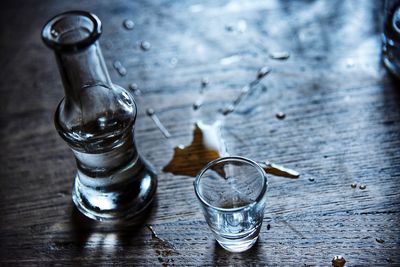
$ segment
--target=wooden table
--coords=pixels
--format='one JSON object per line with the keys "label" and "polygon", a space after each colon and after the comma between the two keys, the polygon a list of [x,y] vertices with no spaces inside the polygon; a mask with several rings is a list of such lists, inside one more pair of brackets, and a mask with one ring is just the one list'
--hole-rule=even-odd
{"label": "wooden table", "polygon": [[[333,256],[342,255],[347,262],[345,266],[369,266],[400,265],[400,86],[380,63],[380,5],[374,0],[256,1],[112,1],[95,1],[10,1],[2,6],[0,13],[0,144],[1,148],[0,191],[0,266],[32,265],[78,265],[105,266],[109,265],[244,266],[330,266]],[[53,114],[64,93],[53,54],[41,42],[40,31],[46,20],[58,13],[73,9],[83,9],[97,14],[103,22],[104,33],[100,41],[113,82],[126,88],[134,81],[143,93],[136,97],[139,108],[136,130],[136,139],[140,153],[155,165],[159,176],[157,199],[142,223],[135,226],[118,226],[86,220],[72,208],[71,193],[75,164],[72,153],[56,132],[53,125]],[[188,145],[191,141],[194,122],[199,120],[210,123],[220,119],[223,123],[222,131],[229,153],[261,160],[267,159],[302,172],[299,180],[270,176],[269,196],[260,238],[254,249],[238,254],[228,253],[218,246],[206,224],[193,190],[193,177],[162,172],[173,155],[173,148],[179,144]],[[255,78],[258,69],[267,65],[272,71],[237,107],[236,111],[225,117],[220,110],[235,99],[243,87]],[[144,111],[153,107],[172,136],[167,140]],[[117,59],[127,68],[127,76],[120,76],[112,66]],[[271,59],[276,52],[290,52],[290,57],[285,60]],[[125,18],[136,22],[133,31],[123,28]],[[205,101],[201,109],[193,110],[193,103],[202,96]],[[152,46],[147,52],[140,48],[140,41],[148,41]],[[207,76],[209,83],[200,95],[201,80]],[[276,112],[285,112],[285,119],[276,119]],[[154,237],[146,224],[151,225],[159,238]]]}

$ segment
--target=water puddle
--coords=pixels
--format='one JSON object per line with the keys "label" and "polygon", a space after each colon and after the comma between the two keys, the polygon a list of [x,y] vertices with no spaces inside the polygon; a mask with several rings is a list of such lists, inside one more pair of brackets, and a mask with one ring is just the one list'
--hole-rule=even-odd
{"label": "water puddle", "polygon": [[174,153],[173,158],[163,169],[164,172],[169,172],[178,175],[185,175],[193,177],[209,162],[220,157],[222,155],[226,155],[226,150],[224,142],[221,135],[220,126],[220,122],[218,121],[210,125],[200,122],[196,122],[193,133],[193,139],[190,145],[186,146],[181,145],[174,148]]}
{"label": "water puddle", "polygon": [[[169,172],[178,175],[183,175],[195,177],[200,170],[209,162],[218,158],[228,155],[224,139],[222,138],[221,131],[221,122],[218,121],[210,125],[199,121],[195,123],[193,133],[193,139],[190,145],[186,146],[180,145],[174,148],[174,154],[172,159],[163,169],[164,172]],[[277,176],[295,179],[301,175],[298,172],[280,165],[267,161],[257,163],[268,173]]]}

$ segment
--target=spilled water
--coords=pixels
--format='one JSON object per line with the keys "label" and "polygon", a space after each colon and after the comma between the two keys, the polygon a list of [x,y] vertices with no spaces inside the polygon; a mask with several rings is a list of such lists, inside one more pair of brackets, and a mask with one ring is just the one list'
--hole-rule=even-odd
{"label": "spilled water", "polygon": [[172,137],[171,136],[171,135],[167,129],[162,123],[155,112],[155,110],[151,108],[148,108],[146,111],[146,113],[153,121],[158,128],[166,138]]}
{"label": "spilled water", "polygon": [[185,175],[195,177],[198,172],[209,162],[220,157],[222,155],[226,155],[226,148],[221,135],[220,122],[218,121],[211,125],[205,124],[201,122],[196,122],[193,133],[193,140],[189,146],[184,146],[182,145],[175,147],[173,159],[163,168],[163,172],[169,172],[178,175]]}
{"label": "spilled water", "polygon": [[[172,159],[163,169],[164,172],[169,172],[178,175],[183,175],[195,177],[200,170],[209,162],[218,158],[229,155],[226,148],[225,142],[221,134],[221,122],[218,121],[210,125],[199,121],[194,124],[193,139],[190,145],[186,146],[181,145],[174,148],[174,154]],[[268,173],[276,176],[280,176],[290,178],[297,178],[301,175],[295,171],[285,167],[268,161],[258,162],[261,167]]]}
{"label": "spilled water", "polygon": [[259,82],[271,72],[270,68],[266,66],[265,66],[261,68],[260,68],[257,73],[256,78],[247,85],[241,88],[239,95],[233,100],[233,102],[222,109],[222,114],[226,116],[234,111],[235,111],[235,109],[239,104],[251,91],[255,86],[259,84]]}

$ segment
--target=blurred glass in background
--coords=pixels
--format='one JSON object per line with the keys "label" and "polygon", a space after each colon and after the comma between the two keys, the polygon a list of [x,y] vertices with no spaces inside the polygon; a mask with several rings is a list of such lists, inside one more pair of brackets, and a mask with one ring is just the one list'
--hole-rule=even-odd
{"label": "blurred glass in background", "polygon": [[384,24],[383,28],[382,39],[383,43],[382,50],[383,61],[386,67],[398,78],[400,78],[400,0],[385,0],[383,19],[384,17]]}

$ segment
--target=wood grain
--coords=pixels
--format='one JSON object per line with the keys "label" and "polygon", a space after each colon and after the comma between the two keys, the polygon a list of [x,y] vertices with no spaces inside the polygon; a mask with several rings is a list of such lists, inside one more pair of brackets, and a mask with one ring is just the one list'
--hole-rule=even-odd
{"label": "wood grain", "polygon": [[[334,255],[342,255],[347,261],[346,266],[373,266],[400,265],[400,84],[389,75],[380,62],[380,4],[374,0],[256,1],[105,1],[75,1],[7,1],[0,11],[0,147],[0,201],[0,266],[58,265],[87,266],[131,265],[144,266],[330,266]],[[54,129],[52,116],[64,93],[53,55],[40,41],[40,31],[46,20],[58,13],[73,9],[83,9],[96,13],[103,22],[104,33],[100,40],[112,80],[126,89],[131,82],[136,82],[143,93],[136,97],[139,108],[135,137],[141,154],[155,165],[159,174],[159,187],[154,205],[141,220],[130,225],[117,225],[94,222],[84,218],[74,209],[71,199],[71,189],[75,166],[73,155]],[[171,160],[174,146],[190,144],[194,122],[200,120],[210,123],[221,119],[222,131],[229,153],[279,163],[302,173],[298,180],[270,176],[269,197],[260,239],[254,248],[245,253],[230,254],[218,246],[206,224],[194,194],[191,177],[162,173],[162,168]],[[242,88],[256,77],[258,68],[269,66],[272,71],[239,105],[236,111],[225,117],[218,111],[234,100]],[[173,136],[167,140],[144,112],[152,107]],[[127,76],[121,77],[111,66],[117,59],[127,68]],[[272,60],[268,54],[287,50],[291,56],[286,60]],[[122,26],[124,19],[134,20],[136,27],[129,32]],[[204,104],[198,111],[193,110],[192,104],[202,96]],[[139,48],[140,41],[151,42],[150,50],[144,51]],[[211,81],[200,95],[201,81],[205,76]],[[275,118],[276,112],[284,112],[287,116],[282,121]],[[151,225],[161,239],[154,238],[146,224]],[[353,182],[366,185],[366,189],[351,188]]]}

